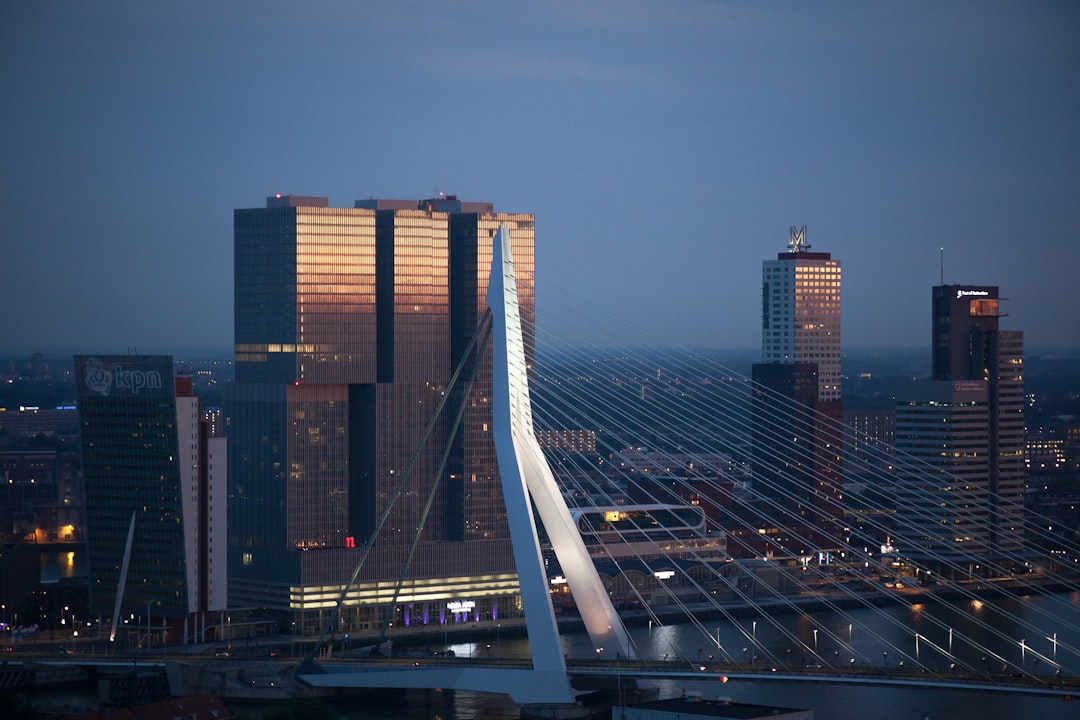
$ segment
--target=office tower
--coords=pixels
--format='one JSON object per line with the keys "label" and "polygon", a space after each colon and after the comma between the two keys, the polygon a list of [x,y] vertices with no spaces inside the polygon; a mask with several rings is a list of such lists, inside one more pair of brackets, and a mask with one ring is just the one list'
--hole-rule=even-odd
{"label": "office tower", "polygon": [[896,440],[898,460],[911,457],[918,462],[899,465],[897,477],[897,541],[905,555],[919,561],[951,556],[980,557],[999,560],[1013,557],[1023,549],[1024,426],[1023,411],[1023,333],[999,329],[1000,300],[997,286],[944,285],[932,288],[932,381],[912,382],[897,393]]}
{"label": "office tower", "polygon": [[778,254],[776,260],[763,261],[763,307],[762,362],[784,364],[809,363],[817,366],[818,386],[816,402],[840,400],[840,333],[841,265],[829,253],[809,252],[810,245],[806,243],[806,228],[791,227],[788,252]]}
{"label": "office tower", "polygon": [[[379,625],[446,622],[487,617],[512,611],[518,591],[490,428],[491,353],[469,348],[483,317],[492,239],[500,223],[510,225],[529,349],[532,345],[533,216],[495,212],[491,203],[468,203],[451,196],[419,201],[375,199],[357,201],[354,208],[331,208],[326,197],[274,196],[261,208],[234,211],[236,382],[225,404],[230,445],[230,597],[233,605],[265,608],[301,635],[319,633],[372,537],[376,538],[345,601],[338,631],[362,631]],[[393,610],[389,606],[417,527],[423,529]],[[421,442],[461,360],[463,372],[425,442]],[[460,428],[451,432],[462,403],[466,403]]]}
{"label": "office tower", "polygon": [[221,617],[213,613],[228,608],[227,575],[227,439],[213,435],[212,423],[202,410],[200,399],[193,393],[193,379],[189,376],[177,376],[175,380],[177,413],[178,460],[183,494],[183,511],[190,626],[185,627],[184,638],[197,642],[221,638],[220,630],[213,629]]}
{"label": "office tower", "polygon": [[766,512],[771,515],[776,536],[792,529],[809,542],[791,541],[791,551],[813,550],[813,545],[829,545],[843,533],[839,467],[842,446],[840,384],[840,318],[841,264],[828,253],[810,252],[805,226],[791,229],[788,252],[779,253],[776,260],[763,261],[762,320],[762,362],[753,366],[752,432],[754,484],[758,494],[774,507]]}
{"label": "office tower", "polygon": [[90,608],[104,618],[112,618],[120,643],[160,643],[167,632],[172,641],[204,639],[209,611],[225,609],[224,439],[208,442],[199,416],[198,399],[191,396],[191,378],[175,377],[171,356],[75,356],[75,367],[86,511],[86,531],[90,584]]}

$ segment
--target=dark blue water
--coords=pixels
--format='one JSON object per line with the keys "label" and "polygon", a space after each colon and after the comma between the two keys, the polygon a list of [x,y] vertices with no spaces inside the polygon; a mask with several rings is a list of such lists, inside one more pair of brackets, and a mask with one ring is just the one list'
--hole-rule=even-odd
{"label": "dark blue water", "polygon": [[[925,689],[820,685],[813,683],[726,683],[701,681],[682,683],[665,682],[658,685],[662,697],[677,696],[686,691],[700,691],[705,698],[727,696],[737,702],[813,710],[816,720],[994,720],[1001,718],[1020,720],[1063,720],[1080,718],[1080,701],[1066,702],[1060,699],[1009,695],[999,693]],[[350,703],[334,703],[331,708],[341,720],[518,720],[521,710],[505,697],[457,691],[378,691]]]}
{"label": "dark blue water", "polygon": [[[722,649],[733,661],[752,660],[795,671],[800,664],[871,665],[906,663],[906,667],[925,666],[931,671],[946,672],[952,662],[975,671],[986,671],[988,650],[991,670],[998,673],[1005,662],[1010,673],[1022,666],[1032,672],[1045,672],[1047,662],[1055,659],[1070,674],[1080,674],[1080,593],[1014,600],[917,605],[911,608],[861,609],[849,613],[819,612],[803,615],[789,613],[767,618],[704,622],[709,637],[692,623],[632,628],[631,634],[640,656],[647,659],[684,658],[689,665],[723,657],[716,643],[717,628]],[[715,673],[701,679],[650,682],[666,698],[697,690],[704,697],[729,697],[738,702],[813,710],[816,720],[995,720],[1000,717],[1027,720],[1063,720],[1080,717],[1080,700],[1069,703],[1057,697],[1040,697],[997,692],[908,687],[877,687],[814,682],[720,682]],[[506,698],[458,691],[395,692],[382,691],[365,698],[362,704],[333,706],[343,720],[448,720],[517,718],[520,710]],[[451,646],[459,656],[527,657],[527,639],[503,637],[491,642]],[[596,655],[585,633],[572,633],[561,638],[564,650],[572,659]],[[1026,641],[1021,649],[1016,637]]]}
{"label": "dark blue water", "polygon": [[[1013,670],[1021,666],[1030,672],[1045,673],[1046,663],[1055,660],[1071,675],[1080,675],[1080,592],[1057,596],[950,605],[934,604],[884,610],[863,609],[849,613],[821,612],[706,622],[704,630],[690,623],[633,627],[630,633],[642,659],[683,659],[689,667],[727,654],[736,660],[758,658],[758,663],[796,672],[801,664],[850,665],[853,658],[857,664],[880,666],[883,660],[893,667],[903,659],[909,669],[915,662],[945,674],[950,663],[985,671],[987,647],[999,672],[1003,661]],[[1055,720],[1080,719],[1080,701],[978,690],[865,686],[803,681],[761,682],[738,681],[720,682],[718,673],[708,672],[688,680],[650,681],[665,698],[696,690],[707,698],[726,696],[738,702],[813,710],[816,720],[988,720]],[[327,706],[339,720],[518,720],[520,709],[505,696],[448,690],[413,691],[377,690]],[[450,645],[458,656],[513,659],[528,657],[527,639],[502,636],[475,643]],[[571,658],[596,658],[596,654],[584,632],[562,636],[563,651]],[[272,706],[236,706],[244,716],[256,718]],[[915,633],[921,638],[916,659]],[[1025,639],[1023,649],[1015,639]]]}

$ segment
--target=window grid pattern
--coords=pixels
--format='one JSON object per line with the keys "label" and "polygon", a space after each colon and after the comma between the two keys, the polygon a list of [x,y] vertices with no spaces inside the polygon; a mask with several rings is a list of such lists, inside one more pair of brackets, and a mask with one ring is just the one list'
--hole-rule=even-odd
{"label": "window grid pattern", "polygon": [[301,383],[350,383],[375,381],[376,312],[375,213],[370,210],[302,207],[296,209],[297,226],[296,243],[296,327],[295,331],[297,378]]}
{"label": "window grid pattern", "polygon": [[[226,421],[229,438],[230,597],[240,598],[252,588],[342,581],[413,456],[457,361],[485,308],[492,236],[501,222],[510,223],[519,270],[528,355],[533,357],[533,219],[531,215],[300,207],[236,210],[236,323],[237,383],[231,394]],[[416,578],[483,567],[486,572],[513,572],[513,568],[490,429],[491,353],[484,353],[469,407],[408,575]],[[418,458],[404,496],[394,507],[373,552],[370,568],[392,578],[400,571],[401,547],[411,541],[447,440],[449,417],[442,417]],[[472,229],[465,245],[451,240],[463,225]],[[465,493],[465,476],[478,479]]]}
{"label": "window grid pattern", "polygon": [[841,267],[838,260],[800,257],[800,253],[786,253],[786,258],[763,262],[763,363],[815,363],[818,367],[818,400],[840,400],[841,312]]}
{"label": "window grid pattern", "polygon": [[[188,611],[188,599],[183,518],[183,489],[180,476],[176,402],[171,358],[164,356],[122,356],[100,357],[76,356],[75,361],[84,480],[91,607],[111,618],[132,513],[135,513],[135,533],[122,612],[144,613],[148,602],[158,603],[159,614],[182,615]],[[156,373],[161,383],[155,388],[127,389],[117,386],[122,372]],[[112,373],[112,384],[106,394],[87,386],[87,369],[94,364]]]}

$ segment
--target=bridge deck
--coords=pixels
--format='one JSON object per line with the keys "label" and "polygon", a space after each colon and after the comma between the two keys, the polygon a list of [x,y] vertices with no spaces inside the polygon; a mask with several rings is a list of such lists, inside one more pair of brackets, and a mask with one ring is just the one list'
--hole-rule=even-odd
{"label": "bridge deck", "polygon": [[[944,670],[935,672],[897,667],[885,668],[866,666],[836,668],[812,666],[796,670],[781,667],[741,664],[708,663],[689,665],[685,662],[645,662],[630,660],[595,660],[577,661],[567,660],[568,676],[595,676],[659,680],[668,679],[713,679],[721,681],[807,682],[918,687],[1001,692],[1022,694],[1080,697],[1080,678],[1039,675],[1015,675],[1003,673],[975,673]],[[418,682],[421,677],[436,683],[435,687],[449,687],[510,694],[508,682],[517,682],[517,673],[528,678],[532,666],[529,660],[448,658],[384,658],[365,662],[339,661],[319,665],[324,674],[298,674],[298,680],[319,687],[379,687],[426,687]],[[480,682],[483,687],[455,684],[460,682]],[[437,683],[439,677],[448,678],[447,682]]]}

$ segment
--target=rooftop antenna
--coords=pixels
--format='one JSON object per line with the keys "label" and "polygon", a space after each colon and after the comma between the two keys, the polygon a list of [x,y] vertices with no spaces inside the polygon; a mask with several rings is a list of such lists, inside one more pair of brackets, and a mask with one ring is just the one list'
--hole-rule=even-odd
{"label": "rooftop antenna", "polygon": [[940,285],[944,287],[944,250],[943,245],[940,249]]}

